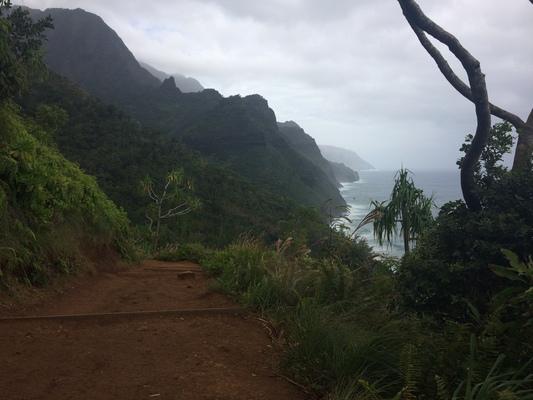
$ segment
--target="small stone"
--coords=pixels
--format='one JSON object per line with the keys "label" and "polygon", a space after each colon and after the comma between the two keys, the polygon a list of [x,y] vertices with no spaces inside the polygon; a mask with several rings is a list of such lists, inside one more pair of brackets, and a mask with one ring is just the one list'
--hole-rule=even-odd
{"label": "small stone", "polygon": [[196,275],[194,272],[190,271],[185,271],[177,274],[177,278],[181,280],[184,280],[195,279]]}

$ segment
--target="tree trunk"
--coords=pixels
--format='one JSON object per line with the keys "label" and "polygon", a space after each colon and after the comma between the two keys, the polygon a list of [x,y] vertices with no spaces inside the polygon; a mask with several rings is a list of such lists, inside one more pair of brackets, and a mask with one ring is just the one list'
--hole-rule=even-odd
{"label": "tree trunk", "polygon": [[158,205],[158,213],[157,218],[156,229],[154,238],[153,249],[155,251],[157,251],[159,243],[159,239],[161,222],[161,216],[162,212],[161,211],[162,207],[162,203],[161,201]]}
{"label": "tree trunk", "polygon": [[530,114],[524,127],[518,130],[518,140],[516,148],[515,153],[512,170],[514,171],[525,170],[530,170],[532,161],[533,153],[533,109]]}
{"label": "tree trunk", "polygon": [[402,210],[402,227],[403,231],[404,249],[404,254],[408,254],[410,250],[409,237],[410,239],[410,229],[409,220],[407,216],[408,214],[406,210],[404,210],[406,209]]}
{"label": "tree trunk", "polygon": [[404,238],[404,250],[405,254],[408,254],[410,250],[409,237],[409,233],[404,231],[403,240]]}
{"label": "tree trunk", "polygon": [[[398,0],[404,15],[423,46],[437,63],[441,71],[452,85],[475,104],[477,127],[470,149],[465,156],[461,168],[461,186],[465,202],[468,208],[473,211],[481,210],[481,203],[476,190],[476,185],[474,177],[475,168],[482,152],[488,141],[491,127],[491,105],[488,98],[485,76],[481,69],[480,63],[460,42],[457,38],[445,30],[425,15],[415,0]],[[442,55],[431,43],[426,36],[425,32],[446,46],[459,60],[467,73],[470,86],[466,85],[455,75]]]}
{"label": "tree trunk", "polygon": [[160,225],[160,219],[158,219],[156,226],[156,230],[154,238],[154,243],[153,245],[154,251],[157,251],[159,243]]}
{"label": "tree trunk", "polygon": [[470,80],[474,99],[477,121],[477,128],[471,144],[470,150],[466,153],[461,166],[461,186],[465,202],[468,208],[473,211],[477,211],[481,210],[481,203],[477,189],[477,185],[474,177],[476,165],[488,141],[491,127],[491,118],[490,109],[484,75],[481,71],[478,64],[477,68],[472,69]]}

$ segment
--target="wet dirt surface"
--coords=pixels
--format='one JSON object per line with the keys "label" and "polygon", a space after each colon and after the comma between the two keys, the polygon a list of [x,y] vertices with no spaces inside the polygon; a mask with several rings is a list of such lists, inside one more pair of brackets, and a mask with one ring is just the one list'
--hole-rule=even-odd
{"label": "wet dirt surface", "polygon": [[[122,316],[101,318],[11,321],[0,321],[0,398],[5,400],[56,399],[209,399],[215,400],[276,399],[306,399],[305,395],[296,387],[277,375],[279,352],[273,347],[267,332],[253,314],[213,314]],[[18,314],[33,315],[99,313],[197,308],[237,307],[232,301],[223,295],[212,291],[210,281],[197,265],[190,263],[169,263],[146,261],[136,268],[115,272],[107,272],[80,282],[60,295],[32,308],[21,307]],[[189,270],[195,275],[177,276]]]}

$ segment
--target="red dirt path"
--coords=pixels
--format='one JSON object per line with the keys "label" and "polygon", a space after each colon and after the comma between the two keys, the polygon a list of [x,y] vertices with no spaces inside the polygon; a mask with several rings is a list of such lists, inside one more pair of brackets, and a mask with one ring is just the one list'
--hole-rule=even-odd
{"label": "red dirt path", "polygon": [[[0,400],[118,399],[241,400],[267,399],[278,400],[297,400],[307,398],[297,388],[278,376],[276,370],[279,354],[272,346],[266,331],[253,315],[211,314],[179,316],[171,315],[126,316],[82,319],[7,321],[0,322]],[[222,307],[236,307],[227,297],[209,290],[209,280],[195,264],[148,261],[136,268],[112,273],[104,273],[96,277],[79,280],[66,292],[41,304],[15,310],[17,314],[37,315],[92,313]],[[179,280],[176,272],[167,269],[190,269],[196,271],[196,279]],[[3,311],[4,315],[14,313]]]}

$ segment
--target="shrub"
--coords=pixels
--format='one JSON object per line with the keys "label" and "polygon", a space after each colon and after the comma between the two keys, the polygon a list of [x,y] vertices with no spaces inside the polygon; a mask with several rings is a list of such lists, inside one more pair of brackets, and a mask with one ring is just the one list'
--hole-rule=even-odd
{"label": "shrub", "polygon": [[512,284],[492,273],[488,265],[493,264],[503,265],[507,262],[500,249],[507,249],[516,253],[520,258],[525,259],[531,252],[533,240],[533,209],[530,204],[533,199],[533,175],[508,173],[486,187],[484,199],[485,208],[478,212],[468,211],[463,202],[452,202],[443,206],[435,224],[420,241],[414,252],[403,259],[399,275],[399,289],[402,294],[403,304],[411,310],[462,320],[468,319],[469,310],[468,303],[473,304],[482,314],[488,310],[491,298],[502,289]]}
{"label": "shrub", "polygon": [[129,256],[133,251],[130,240],[129,222],[125,213],[116,207],[99,188],[94,179],[86,175],[74,164],[64,159],[58,151],[39,142],[31,133],[41,131],[41,127],[21,117],[13,105],[5,102],[0,108],[0,132],[3,145],[0,149],[1,224],[0,237],[2,245],[0,252],[0,278],[5,286],[10,277],[31,284],[43,284],[54,274],[76,271],[85,262],[83,255],[87,247],[107,247],[119,250]]}

